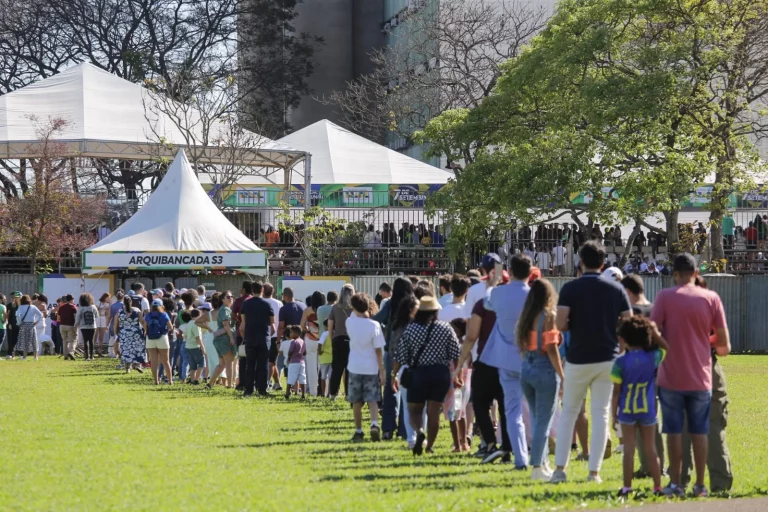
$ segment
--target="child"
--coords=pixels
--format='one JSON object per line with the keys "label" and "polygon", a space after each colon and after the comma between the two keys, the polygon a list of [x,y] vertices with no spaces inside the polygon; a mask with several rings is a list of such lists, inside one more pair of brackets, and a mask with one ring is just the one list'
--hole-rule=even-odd
{"label": "child", "polygon": [[661,336],[655,324],[645,317],[633,316],[621,322],[618,328],[618,337],[626,348],[626,352],[616,360],[610,375],[615,384],[612,407],[614,423],[620,423],[623,436],[623,473],[624,485],[618,494],[620,498],[626,498],[633,493],[632,484],[634,469],[634,455],[636,443],[636,428],[639,427],[654,486],[654,494],[661,494],[661,482],[660,465],[655,443],[657,417],[655,381],[657,368],[664,359],[668,347],[666,342]]}
{"label": "child", "polygon": [[[447,419],[450,423],[451,432],[454,443],[453,453],[469,451],[466,411],[466,406],[468,402],[469,392],[468,388],[469,384],[470,370],[465,367],[456,373],[456,380],[452,383],[445,400],[443,404],[443,411]],[[462,318],[455,318],[450,323],[460,342],[463,343],[463,339],[466,333],[466,320]],[[453,375],[455,369],[452,362],[450,368]]]}
{"label": "child", "polygon": [[290,340],[289,350],[286,359],[288,362],[288,370],[287,387],[285,395],[286,400],[290,398],[291,390],[293,386],[297,386],[296,393],[300,390],[302,399],[305,398],[306,385],[307,379],[305,358],[307,353],[305,343],[302,337],[302,330],[297,326],[290,326],[288,329]]}
{"label": "child", "polygon": [[327,323],[328,323],[327,319],[322,323],[327,329],[322,333],[318,342],[319,369],[320,387],[320,396],[325,397],[329,388],[329,384],[331,375],[332,363],[327,361],[332,361],[332,348],[331,343],[328,338]]}
{"label": "child", "polygon": [[185,344],[184,348],[187,353],[187,358],[189,365],[189,382],[193,385],[199,385],[206,355],[206,351],[203,342],[200,327],[196,324],[195,320],[201,316],[201,312],[197,309],[189,311],[182,311],[180,316],[182,324],[180,330],[183,335]]}

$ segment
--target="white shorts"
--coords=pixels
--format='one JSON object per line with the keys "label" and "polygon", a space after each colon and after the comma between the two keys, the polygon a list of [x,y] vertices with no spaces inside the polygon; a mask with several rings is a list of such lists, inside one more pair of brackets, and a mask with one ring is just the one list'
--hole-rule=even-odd
{"label": "white shorts", "polygon": [[328,363],[326,364],[320,364],[319,367],[319,372],[320,378],[321,380],[325,380],[330,379],[331,376],[332,364]]}
{"label": "white shorts", "polygon": [[170,344],[168,336],[165,335],[157,339],[147,339],[146,346],[147,349],[155,349],[166,350],[170,349]]}
{"label": "white shorts", "polygon": [[106,328],[107,326],[107,320],[106,316],[99,316],[97,320],[97,328]]}
{"label": "white shorts", "polygon": [[307,380],[306,375],[306,366],[304,362],[300,363],[290,363],[288,366],[288,374],[287,381],[288,385],[301,384],[306,384]]}

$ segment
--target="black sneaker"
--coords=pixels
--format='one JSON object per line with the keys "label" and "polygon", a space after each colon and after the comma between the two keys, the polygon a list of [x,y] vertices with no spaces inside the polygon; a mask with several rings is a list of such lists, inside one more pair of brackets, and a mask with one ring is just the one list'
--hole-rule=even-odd
{"label": "black sneaker", "polygon": [[635,479],[644,479],[651,478],[651,474],[650,473],[645,471],[638,470],[634,472],[633,477]]}
{"label": "black sneaker", "polygon": [[617,498],[622,501],[626,501],[627,500],[632,496],[633,492],[634,492],[632,488],[628,488],[624,487],[619,490],[617,494]]}
{"label": "black sneaker", "polygon": [[507,453],[499,448],[494,447],[492,451],[488,449],[488,453],[481,463],[486,464],[492,463],[501,458]]}
{"label": "black sneaker", "polygon": [[[477,458],[484,459],[488,454],[488,447],[486,446],[482,446],[472,455]],[[491,447],[491,448],[495,450],[495,447]]]}
{"label": "black sneaker", "polygon": [[358,443],[364,441],[364,433],[362,432],[355,432],[352,438],[352,442]]}
{"label": "black sneaker", "polygon": [[390,431],[384,431],[382,435],[382,439],[385,441],[391,441],[393,438],[393,433]]}
{"label": "black sneaker", "polygon": [[370,433],[371,441],[374,442],[379,442],[381,439],[381,433],[379,427],[375,425],[372,425],[370,429]]}
{"label": "black sneaker", "polygon": [[423,447],[426,437],[423,431],[418,432],[416,440],[412,451],[414,455],[421,456],[423,452]]}

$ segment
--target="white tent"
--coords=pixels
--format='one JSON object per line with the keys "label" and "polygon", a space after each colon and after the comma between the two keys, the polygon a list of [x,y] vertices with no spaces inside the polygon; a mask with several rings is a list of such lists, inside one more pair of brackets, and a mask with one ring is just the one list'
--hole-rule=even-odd
{"label": "white tent", "polygon": [[163,270],[232,269],[259,273],[266,272],[267,266],[266,252],[261,250],[223,215],[208,196],[197,179],[183,151],[179,152],[159,186],[146,202],[125,224],[83,253],[83,273],[96,273],[120,269]]}
{"label": "white tent", "polygon": [[[59,118],[70,123],[61,138],[73,156],[135,160],[146,160],[160,156],[173,157],[175,152],[158,143],[158,135],[177,149],[188,147],[187,142],[179,128],[179,120],[167,114],[168,110],[159,108],[157,100],[145,88],[89,64],[80,64],[62,72],[0,97],[0,158],[15,159],[38,156],[38,125]],[[255,136],[259,149],[238,152],[239,163],[256,167],[290,167],[305,157],[305,152],[293,150],[288,145],[259,136]],[[210,147],[196,152],[204,163],[230,163],[232,152],[214,146],[213,141],[219,138],[215,132],[208,136]],[[183,126],[193,133],[202,131],[198,123],[188,121],[196,112],[187,109],[184,116],[179,115]],[[204,138],[198,133],[189,140],[200,141]],[[214,124],[212,130],[222,129]]]}
{"label": "white tent", "polygon": [[[292,147],[300,148],[312,155],[311,166],[311,184],[354,184],[359,183],[382,184],[444,184],[454,176],[452,172],[438,168],[402,154],[353,133],[327,120],[322,120],[278,140]],[[303,183],[302,175],[295,172],[291,180],[295,183]]]}

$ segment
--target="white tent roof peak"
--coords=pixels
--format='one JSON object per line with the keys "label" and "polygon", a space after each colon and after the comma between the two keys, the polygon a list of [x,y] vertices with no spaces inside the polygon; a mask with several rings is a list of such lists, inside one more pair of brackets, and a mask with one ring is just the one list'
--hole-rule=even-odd
{"label": "white tent roof peak", "polygon": [[120,252],[131,251],[154,252],[172,252],[192,251],[196,252],[215,251],[225,252],[256,251],[261,250],[222,214],[206,193],[195,175],[182,149],[178,154],[159,185],[146,202],[131,218],[112,233],[86,251],[91,252]]}
{"label": "white tent roof peak", "polygon": [[311,184],[351,184],[360,183],[383,184],[443,184],[455,175],[452,172],[438,168],[405,155],[369,140],[327,120],[322,120],[282,138],[278,141],[311,153]]}
{"label": "white tent roof peak", "polygon": [[[162,136],[166,142],[178,147],[186,147],[187,140],[173,118],[159,108],[157,101],[149,91],[141,85],[131,82],[88,63],[83,63],[0,97],[0,158],[24,158],[38,138],[36,123],[29,118],[36,117],[39,123],[45,123],[50,119],[60,118],[70,123],[58,139],[70,143],[73,152],[85,156],[147,160],[155,154],[159,145],[157,137]],[[291,163],[301,157],[301,153],[284,144],[257,135],[258,147],[248,161],[255,166]],[[193,132],[203,132],[199,124],[188,128]],[[212,133],[209,138],[214,141],[218,134]],[[194,140],[199,141],[204,137],[197,135]],[[212,131],[220,128],[215,122]],[[218,150],[211,146],[211,153]]]}

